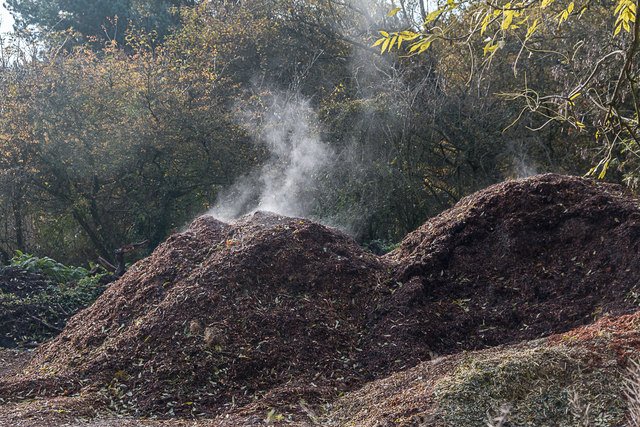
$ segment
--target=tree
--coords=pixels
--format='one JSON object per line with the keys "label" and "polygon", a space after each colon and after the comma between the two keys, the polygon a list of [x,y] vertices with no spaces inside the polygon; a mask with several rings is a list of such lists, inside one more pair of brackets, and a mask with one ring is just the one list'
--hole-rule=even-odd
{"label": "tree", "polygon": [[[49,56],[37,61],[7,68],[0,75],[3,96],[0,100],[0,177],[20,177],[21,189],[2,189],[2,205],[21,209],[22,229],[29,229],[28,250],[46,254],[56,251],[57,258],[79,261],[99,255],[111,260],[114,249],[130,242],[148,239],[152,248],[197,214],[205,211],[220,187],[236,176],[251,163],[250,144],[224,108],[234,89],[222,84],[213,61],[192,68],[180,45],[153,48],[144,39],[130,41],[136,51],[128,54],[114,45],[97,53],[87,48]],[[5,222],[18,232],[18,223]]]}
{"label": "tree", "polygon": [[[517,93],[519,80],[513,78],[513,58],[517,57],[521,46],[506,42],[489,62],[469,73],[468,63],[477,64],[477,54],[446,41],[420,55],[381,55],[371,47],[374,29],[394,27],[400,32],[420,19],[422,2],[406,0],[396,16],[386,16],[391,4],[387,1],[281,0],[232,1],[212,0],[178,10],[179,28],[159,43],[153,35],[129,31],[125,46],[117,42],[78,45],[73,49],[58,49],[54,44],[36,43],[24,54],[22,41],[1,50],[0,86],[0,248],[8,252],[19,247],[66,261],[81,262],[98,254],[110,258],[114,249],[129,242],[149,240],[150,249],[214,203],[218,194],[238,178],[269,165],[275,155],[260,143],[260,122],[281,128],[277,99],[298,99],[306,111],[300,120],[311,117],[313,133],[332,154],[327,165],[304,188],[306,215],[348,228],[358,239],[395,241],[468,193],[510,176],[549,170],[577,173],[591,160],[594,143],[586,132],[554,122],[533,133],[527,130],[545,123],[534,115],[524,115],[509,127],[520,114],[520,106],[494,94],[498,92]],[[530,89],[562,91],[565,83],[557,78],[565,65],[552,56],[520,55]],[[595,37],[589,23],[573,22],[571,37],[588,40]],[[461,35],[466,14],[452,14],[445,22]],[[469,41],[472,47],[481,42],[478,35]],[[277,159],[279,167],[288,161],[286,156]],[[565,42],[555,40],[554,52]]]}
{"label": "tree", "polygon": [[41,33],[50,33],[71,30],[78,38],[78,42],[89,42],[96,48],[102,47],[106,41],[116,41],[120,44],[124,43],[127,31],[133,28],[147,33],[155,31],[160,41],[179,24],[179,18],[174,8],[195,5],[198,0],[11,0],[7,0],[6,5],[14,16],[16,27],[20,29],[35,28]]}
{"label": "tree", "polygon": [[[524,113],[533,113],[543,120],[534,130],[539,130],[554,123],[559,123],[575,132],[588,133],[601,144],[601,158],[589,172],[603,179],[615,164],[628,184],[636,187],[640,181],[640,128],[638,119],[640,110],[640,93],[638,89],[640,66],[637,54],[640,41],[640,24],[636,18],[637,2],[630,0],[605,1],[537,0],[522,2],[491,2],[448,0],[426,15],[420,27],[402,31],[380,32],[381,36],[375,43],[384,52],[405,48],[408,55],[422,54],[433,48],[445,50],[453,44],[464,57],[471,75],[482,75],[487,79],[495,62],[510,63],[513,79],[500,90],[502,98],[518,103],[521,109],[512,122],[520,120]],[[539,76],[548,84],[540,85]],[[404,13],[395,9],[392,14]],[[510,124],[497,124],[506,127]]]}

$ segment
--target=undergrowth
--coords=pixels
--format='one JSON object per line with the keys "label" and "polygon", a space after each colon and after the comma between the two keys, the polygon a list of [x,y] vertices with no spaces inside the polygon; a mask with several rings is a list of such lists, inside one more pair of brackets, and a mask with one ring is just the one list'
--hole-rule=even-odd
{"label": "undergrowth", "polygon": [[0,346],[9,347],[39,343],[55,335],[61,330],[72,315],[91,304],[104,290],[104,270],[93,274],[91,270],[81,267],[67,266],[47,257],[36,257],[18,251],[9,266],[0,269]]}
{"label": "undergrowth", "polygon": [[48,257],[37,257],[17,250],[15,256],[11,259],[10,264],[12,266],[28,272],[40,274],[57,283],[66,283],[74,281],[76,282],[91,277],[97,277],[92,275],[88,269],[81,267],[67,266]]}

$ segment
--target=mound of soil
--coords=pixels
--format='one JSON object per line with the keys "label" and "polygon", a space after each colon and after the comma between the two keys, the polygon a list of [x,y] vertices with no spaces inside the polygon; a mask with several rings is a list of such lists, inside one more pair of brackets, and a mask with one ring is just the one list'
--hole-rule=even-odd
{"label": "mound of soil", "polygon": [[0,292],[4,294],[12,294],[21,298],[38,293],[52,285],[51,281],[43,275],[26,271],[16,267],[9,266],[7,267],[0,268]]}
{"label": "mound of soil", "polygon": [[90,307],[71,319],[62,334],[41,348],[19,378],[10,383],[0,384],[0,397],[8,397],[17,390],[29,388],[44,394],[67,393],[87,384],[99,390],[112,407],[125,411],[169,414],[210,412],[246,403],[277,386],[290,388],[292,396],[335,396],[339,391],[350,387],[361,377],[356,360],[368,314],[384,290],[378,285],[388,270],[383,261],[363,250],[347,235],[306,220],[287,218],[265,213],[257,213],[232,224],[225,224],[207,216],[199,218],[185,232],[172,236],[148,258],[137,263]]}
{"label": "mound of soil", "polygon": [[398,249],[387,255],[387,260],[397,263],[395,276],[400,285],[391,298],[377,310],[370,340],[372,366],[411,366],[436,354],[445,354],[538,338],[589,323],[606,314],[618,315],[639,310],[638,285],[640,274],[640,210],[635,200],[624,194],[620,187],[574,177],[547,174],[526,179],[498,184],[463,199],[451,209],[432,219],[407,237]]}

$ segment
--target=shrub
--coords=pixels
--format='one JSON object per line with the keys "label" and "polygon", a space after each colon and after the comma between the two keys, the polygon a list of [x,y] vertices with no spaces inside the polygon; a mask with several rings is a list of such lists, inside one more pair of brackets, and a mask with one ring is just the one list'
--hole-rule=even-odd
{"label": "shrub", "polygon": [[82,267],[67,266],[47,257],[36,257],[18,251],[11,261],[11,265],[0,270],[0,346],[18,346],[43,341],[55,335],[61,330],[72,315],[91,304],[105,289],[105,272],[92,273],[92,271]]}

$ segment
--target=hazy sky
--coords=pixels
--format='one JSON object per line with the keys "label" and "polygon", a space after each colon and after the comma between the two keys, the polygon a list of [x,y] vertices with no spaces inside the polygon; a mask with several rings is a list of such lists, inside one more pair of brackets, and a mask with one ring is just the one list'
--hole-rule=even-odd
{"label": "hazy sky", "polygon": [[0,32],[4,32],[9,31],[12,29],[13,20],[9,12],[5,9],[3,0],[0,0]]}

